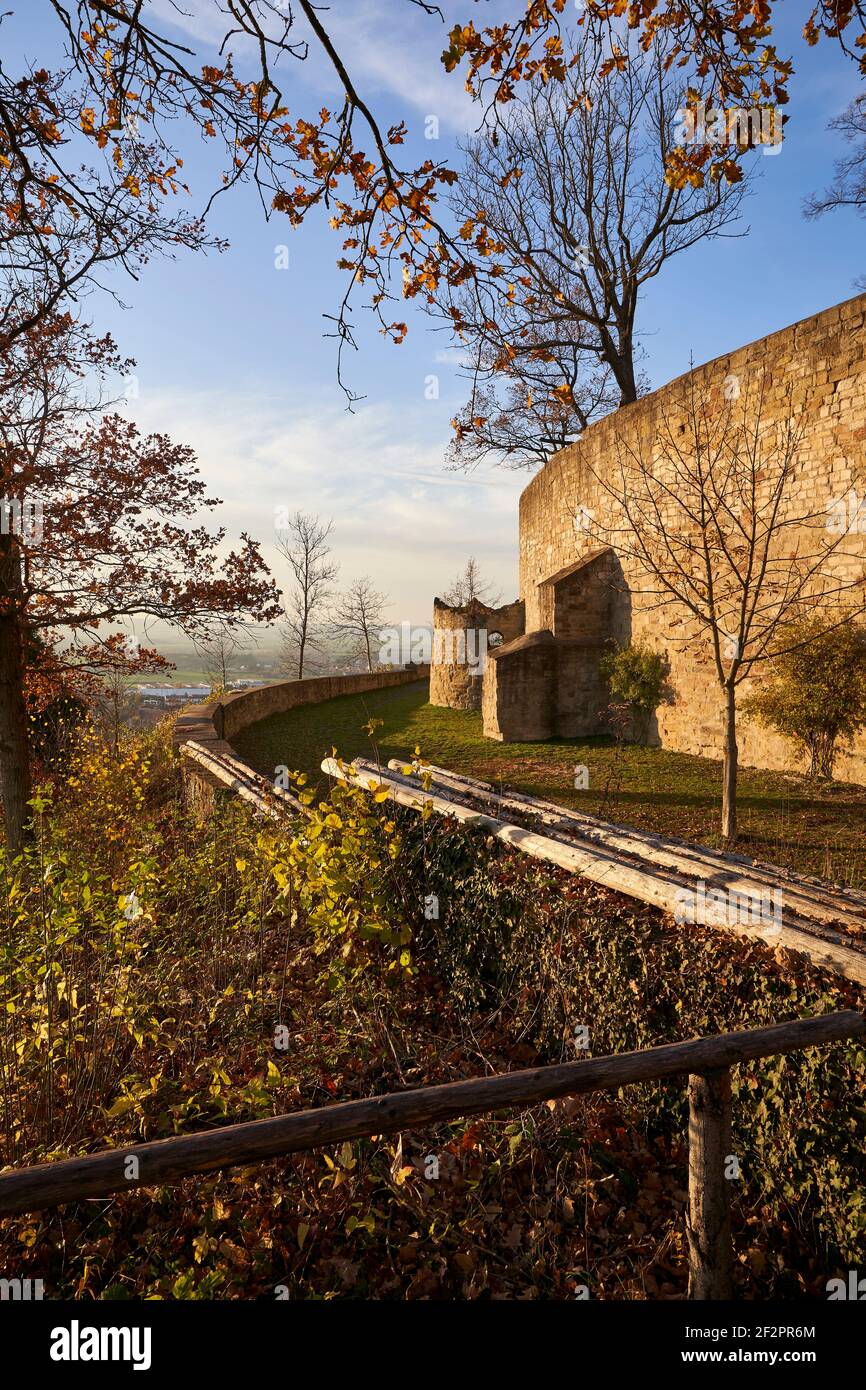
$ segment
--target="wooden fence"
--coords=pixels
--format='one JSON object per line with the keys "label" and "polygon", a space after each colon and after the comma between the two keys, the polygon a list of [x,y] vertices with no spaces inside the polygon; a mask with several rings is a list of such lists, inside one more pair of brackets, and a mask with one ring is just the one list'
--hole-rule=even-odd
{"label": "wooden fence", "polygon": [[432,1086],[338,1104],[0,1173],[0,1216],[45,1209],[66,1202],[100,1197],[136,1186],[152,1187],[181,1180],[186,1176],[274,1158],[335,1143],[563,1097],[685,1075],[689,1077],[688,1209],[689,1297],[696,1299],[731,1298],[733,1256],[730,1221],[730,1188],[725,1173],[731,1130],[731,1065],[865,1035],[866,1017],[853,1009],[746,1031],[701,1038],[621,1055],[602,1057]]}

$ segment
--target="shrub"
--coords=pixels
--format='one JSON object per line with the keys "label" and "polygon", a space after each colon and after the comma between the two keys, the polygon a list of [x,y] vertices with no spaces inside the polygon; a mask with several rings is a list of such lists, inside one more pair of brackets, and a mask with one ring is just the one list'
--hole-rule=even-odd
{"label": "shrub", "polygon": [[796,647],[774,657],[771,677],[764,687],[743,700],[742,711],[748,716],[793,740],[799,753],[808,757],[810,775],[831,779],[839,743],[848,743],[856,732],[866,724],[866,631],[838,614],[801,620],[786,638],[786,646],[796,643]]}
{"label": "shrub", "polygon": [[[589,1025],[591,1057],[636,1050],[697,1036],[751,1028],[865,1004],[864,991],[843,981],[832,983],[790,953],[778,960],[770,950],[706,928],[672,926],[569,875],[510,852],[495,852],[482,835],[453,827],[413,828],[408,819],[403,828],[405,866],[419,876],[416,894],[437,893],[441,920],[420,927],[416,947],[442,974],[450,998],[463,1007],[467,1021],[479,1008],[508,1019],[509,1033],[530,1042],[545,1061],[574,1060],[576,1027]],[[857,1264],[866,1261],[866,1111],[860,1102],[866,1073],[866,1051],[861,1040],[769,1058],[733,1069],[734,1148],[743,1169],[741,1200],[781,1228],[794,1219],[811,1242]],[[651,1134],[683,1135],[687,1129],[685,1088],[674,1082],[627,1088],[624,1097]]]}
{"label": "shrub", "polygon": [[600,663],[600,673],[607,682],[614,700],[626,706],[631,722],[633,739],[639,743],[647,742],[651,717],[660,704],[671,697],[667,681],[669,666],[666,658],[645,644],[632,643],[605,654]]}

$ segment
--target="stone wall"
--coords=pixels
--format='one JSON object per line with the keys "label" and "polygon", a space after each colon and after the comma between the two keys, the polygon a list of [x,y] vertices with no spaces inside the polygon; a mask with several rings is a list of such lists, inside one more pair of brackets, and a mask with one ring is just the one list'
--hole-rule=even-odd
{"label": "stone wall", "polygon": [[[744,392],[761,390],[760,419],[769,428],[790,417],[802,428],[798,468],[788,501],[792,518],[802,515],[804,499],[818,512],[853,491],[861,500],[866,494],[866,295],[862,295],[706,364],[590,427],[575,444],[560,452],[533,478],[520,500],[520,569],[527,633],[551,628],[552,578],[598,545],[599,528],[608,530],[613,547],[619,519],[598,481],[626,451],[650,448],[660,421],[676,421],[685,387],[694,387],[702,400],[721,399],[728,382],[735,378]],[[717,757],[722,756],[721,705],[712,657],[706,638],[691,630],[686,611],[660,610],[638,591],[646,586],[624,560],[624,582],[612,586],[609,633],[620,641],[645,640],[668,655],[676,703],[659,709],[657,739],[668,748]],[[743,764],[798,770],[790,742],[742,719],[740,723],[740,751]],[[860,736],[851,752],[838,757],[836,777],[866,784],[866,738]],[[840,572],[862,574],[866,558],[866,527],[846,541],[846,557],[835,562]],[[591,528],[579,524],[589,514]]]}
{"label": "stone wall", "polygon": [[[332,698],[408,684],[428,677],[430,667],[419,665],[413,669],[280,681],[247,690],[228,693],[217,699],[189,709],[180,714],[175,722],[173,741],[176,750],[182,757],[184,744],[193,741],[215,754],[227,755],[241,762],[230,741],[241,731],[271,715],[287,712],[301,706],[320,703]],[[223,788],[223,784],[204,769],[185,759],[182,764],[186,799],[200,814],[211,806],[214,792]]]}

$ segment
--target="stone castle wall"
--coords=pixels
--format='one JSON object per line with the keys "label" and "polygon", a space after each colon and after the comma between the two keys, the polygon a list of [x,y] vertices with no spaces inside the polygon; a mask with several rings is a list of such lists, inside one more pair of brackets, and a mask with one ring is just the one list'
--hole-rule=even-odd
{"label": "stone castle wall", "polygon": [[[598,480],[630,451],[652,449],[658,423],[682,418],[683,390],[695,388],[700,400],[722,401],[728,381],[735,377],[741,391],[760,403],[760,422],[770,429],[793,417],[802,429],[797,469],[787,502],[791,518],[827,508],[853,491],[861,500],[866,494],[866,295],[862,295],[702,366],[588,428],[578,442],[558,454],[533,478],[520,500],[520,588],[526,608],[526,633],[551,628],[552,578],[599,544],[599,528],[606,530],[615,549],[619,518]],[[647,586],[623,559],[623,582],[613,588],[609,633],[620,641],[643,640],[668,654],[675,702],[658,710],[657,735],[663,747],[720,758],[722,754],[721,700],[708,638],[693,630],[686,611],[661,610],[638,591]],[[743,764],[799,771],[790,742],[740,718],[740,754]],[[860,737],[850,752],[839,755],[836,777],[866,784],[866,738]],[[846,554],[832,561],[840,574],[863,574],[866,563],[866,527],[845,543]],[[588,513],[591,523],[581,531],[580,518]],[[738,687],[744,696],[750,683]]]}

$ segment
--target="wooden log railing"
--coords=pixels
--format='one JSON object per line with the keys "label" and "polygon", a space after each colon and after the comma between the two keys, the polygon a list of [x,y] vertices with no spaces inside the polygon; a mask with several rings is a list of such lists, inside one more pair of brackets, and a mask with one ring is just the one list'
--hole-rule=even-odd
{"label": "wooden log railing", "polygon": [[335,1143],[463,1117],[681,1075],[689,1075],[689,1207],[687,1217],[690,1298],[723,1299],[732,1297],[732,1260],[729,1185],[725,1172],[731,1133],[730,1066],[866,1034],[866,1016],[852,1009],[756,1029],[668,1044],[645,1050],[419,1088],[183,1135],[17,1170],[0,1171],[0,1216],[34,1211],[85,1198],[96,1198],[137,1186],[151,1187],[181,1180],[188,1175],[243,1165]]}
{"label": "wooden log railing", "polygon": [[[358,757],[350,765],[334,758],[324,758],[321,767],[332,778],[373,791],[386,790],[390,799],[419,813],[427,806],[434,813],[484,831],[491,837],[512,848],[674,915],[680,910],[679,890],[694,888],[697,881],[693,874],[682,874],[647,857],[639,859],[611,843],[601,843],[588,839],[572,840],[552,830],[546,835],[503,820],[467,803],[468,796],[457,800],[434,780],[429,791],[416,778],[383,769]],[[866,986],[866,954],[854,938],[845,938],[813,921],[807,932],[798,916],[783,906],[781,928],[773,915],[766,921],[745,921],[738,912],[737,920],[711,919],[706,925],[734,935],[790,949],[806,957],[815,966],[842,976],[857,984]],[[852,918],[861,929],[865,920],[861,912]],[[563,808],[563,822],[569,813]],[[713,875],[707,867],[707,879]]]}

